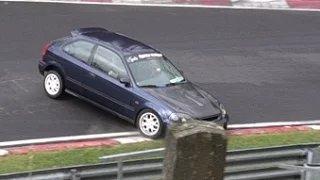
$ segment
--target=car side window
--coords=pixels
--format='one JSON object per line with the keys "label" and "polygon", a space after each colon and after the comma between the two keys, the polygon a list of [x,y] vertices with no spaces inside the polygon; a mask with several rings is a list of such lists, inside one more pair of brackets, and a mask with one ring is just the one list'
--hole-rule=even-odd
{"label": "car side window", "polygon": [[119,79],[123,77],[127,77],[127,73],[124,65],[121,59],[117,54],[110,50],[101,46],[98,46],[95,54],[94,55],[92,62],[92,66],[104,72],[110,76],[116,79]]}
{"label": "car side window", "polygon": [[91,55],[92,50],[94,46],[94,44],[86,41],[80,40],[69,44],[64,47],[64,51],[70,55],[82,61],[87,63],[88,62]]}

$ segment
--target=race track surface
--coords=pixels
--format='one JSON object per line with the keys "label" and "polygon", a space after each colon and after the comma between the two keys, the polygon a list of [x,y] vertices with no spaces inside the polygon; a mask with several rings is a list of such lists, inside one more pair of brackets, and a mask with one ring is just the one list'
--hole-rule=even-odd
{"label": "race track surface", "polygon": [[2,4],[0,6],[0,109],[0,141],[59,136],[130,131],[136,131],[134,126],[107,113],[89,104],[72,97],[68,97],[59,101],[49,99],[44,93],[42,83],[42,77],[38,74],[37,63],[40,59],[43,46],[49,41],[69,34],[72,29],[88,26],[101,26],[113,31],[117,31],[145,42],[160,50],[185,72],[186,76],[214,95],[225,104],[232,118],[231,124],[262,122],[292,121],[315,120],[320,118],[320,85],[319,73],[320,65],[320,13],[314,12],[208,9],[179,8],[137,7],[86,5],[20,3]]}

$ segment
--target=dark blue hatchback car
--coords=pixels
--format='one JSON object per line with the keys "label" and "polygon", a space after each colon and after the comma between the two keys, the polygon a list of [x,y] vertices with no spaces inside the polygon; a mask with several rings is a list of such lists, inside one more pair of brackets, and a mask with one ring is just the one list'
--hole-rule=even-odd
{"label": "dark blue hatchback car", "polygon": [[44,77],[43,83],[46,94],[51,98],[58,98],[65,92],[87,101],[112,113],[136,125],[140,132],[145,136],[153,139],[161,136],[168,125],[183,122],[191,119],[195,119],[214,122],[223,126],[226,130],[229,118],[227,112],[221,103],[211,95],[189,81],[183,76],[182,71],[178,70],[166,57],[157,50],[145,44],[126,36],[97,27],[88,27],[74,30],[71,31],[70,36],[64,37],[50,42],[44,47],[42,60],[39,61],[38,67],[40,72]]}

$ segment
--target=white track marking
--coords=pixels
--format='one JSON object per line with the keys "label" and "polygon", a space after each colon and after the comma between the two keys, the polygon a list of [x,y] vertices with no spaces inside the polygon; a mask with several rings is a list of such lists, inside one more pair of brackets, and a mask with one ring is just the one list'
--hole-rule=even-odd
{"label": "white track marking", "polygon": [[294,8],[270,8],[252,7],[248,7],[228,6],[208,5],[195,5],[175,4],[150,4],[144,3],[146,4],[132,3],[122,3],[102,2],[91,2],[71,1],[62,1],[52,0],[54,1],[46,0],[0,0],[0,2],[5,2],[3,3],[10,2],[29,2],[52,3],[73,4],[81,4],[96,5],[100,5],[121,6],[131,6],[152,7],[171,7],[175,8],[179,7],[184,8],[204,8],[225,9],[244,9],[249,10],[253,9],[262,10],[273,10],[292,11],[304,11],[319,12],[320,10],[320,9]]}
{"label": "white track marking", "polygon": [[51,143],[66,142],[76,141],[85,140],[90,140],[107,139],[105,138],[111,139],[123,137],[139,136],[141,134],[138,132],[122,132],[120,133],[113,133],[103,134],[83,135],[75,136],[55,137],[50,138],[30,139],[26,140],[8,141],[0,142],[0,148],[18,146],[23,146],[39,144]]}
{"label": "white track marking", "polygon": [[320,125],[310,125],[307,127],[309,127],[315,130],[320,130]]}
{"label": "white track marking", "polygon": [[136,136],[134,137],[130,137],[116,138],[112,140],[115,140],[121,143],[122,144],[134,143],[147,141],[151,141],[151,139],[140,136]]}
{"label": "white track marking", "polygon": [[[50,143],[55,143],[64,142],[77,141],[84,140],[82,141],[91,140],[106,139],[106,138],[118,141],[121,143],[127,143],[147,141],[151,139],[142,137],[138,131],[134,131],[132,132],[111,133],[103,134],[82,135],[76,136],[55,137],[49,138],[45,138],[25,140],[12,141],[8,141],[0,142],[0,148],[8,147],[21,146]],[[269,127],[282,126],[303,125],[308,126],[314,129],[320,129],[320,120],[315,120],[311,121],[304,121],[300,122],[296,121],[292,122],[275,122],[263,123],[241,124],[237,124],[229,125],[228,127],[231,131],[232,129],[251,128],[256,128]]]}
{"label": "white track marking", "polygon": [[228,125],[228,129],[232,129],[249,128],[260,128],[267,127],[284,126],[301,125],[315,125],[320,124],[320,120],[312,120],[308,121],[301,121],[283,122],[274,122],[258,123],[240,124],[236,124]]}
{"label": "white track marking", "polygon": [[0,157],[2,157],[8,155],[10,153],[6,150],[4,150],[0,149]]}
{"label": "white track marking", "polygon": [[[25,78],[20,78],[18,79],[13,79],[9,80],[11,79],[8,80],[0,81],[0,84],[11,82],[17,81],[26,80]],[[2,0],[0,0],[0,1],[1,1]]]}
{"label": "white track marking", "polygon": [[15,80],[10,81],[12,82],[22,90],[26,92],[27,93],[29,93],[29,90],[24,87]]}

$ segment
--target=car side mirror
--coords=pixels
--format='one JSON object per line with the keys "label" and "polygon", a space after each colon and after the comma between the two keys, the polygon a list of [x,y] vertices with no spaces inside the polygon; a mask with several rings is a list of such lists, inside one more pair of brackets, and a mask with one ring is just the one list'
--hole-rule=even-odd
{"label": "car side mirror", "polygon": [[184,75],[184,72],[181,70],[178,71],[183,75]]}
{"label": "car side mirror", "polygon": [[121,77],[119,81],[120,81],[120,83],[124,84],[126,87],[130,87],[130,80],[127,78],[125,78]]}

